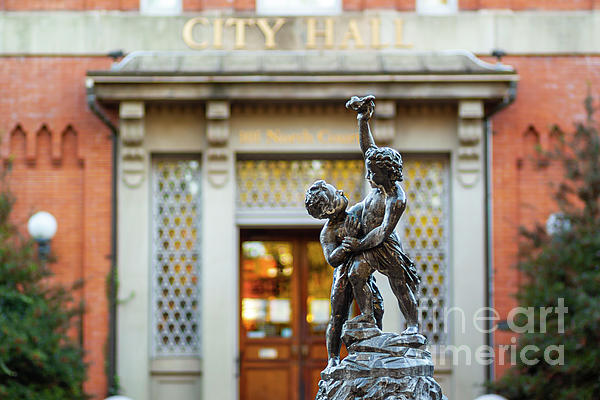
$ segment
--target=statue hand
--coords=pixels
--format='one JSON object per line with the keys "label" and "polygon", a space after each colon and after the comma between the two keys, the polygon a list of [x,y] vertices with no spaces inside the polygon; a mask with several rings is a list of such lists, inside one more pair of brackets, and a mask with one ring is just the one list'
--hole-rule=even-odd
{"label": "statue hand", "polygon": [[350,252],[351,251],[355,251],[358,247],[360,244],[360,240],[356,238],[352,237],[345,237],[342,242],[342,246],[344,249],[348,248]]}
{"label": "statue hand", "polygon": [[370,119],[372,115],[374,110],[375,104],[374,105],[375,96],[369,95],[360,98],[356,96],[352,96],[352,97],[346,104],[346,108],[356,111],[358,114],[357,119]]}

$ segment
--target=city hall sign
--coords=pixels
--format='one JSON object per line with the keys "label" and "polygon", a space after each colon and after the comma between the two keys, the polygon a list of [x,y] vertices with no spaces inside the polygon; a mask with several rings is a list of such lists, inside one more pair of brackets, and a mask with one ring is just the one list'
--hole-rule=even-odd
{"label": "city hall sign", "polygon": [[404,26],[402,18],[384,18],[380,16],[351,17],[342,16],[338,17],[255,18],[235,17],[220,18],[216,17],[197,17],[188,20],[183,27],[182,36],[185,43],[189,48],[197,50],[211,49],[216,50],[282,50],[363,49],[379,50],[389,48],[409,48],[413,46],[404,39]]}

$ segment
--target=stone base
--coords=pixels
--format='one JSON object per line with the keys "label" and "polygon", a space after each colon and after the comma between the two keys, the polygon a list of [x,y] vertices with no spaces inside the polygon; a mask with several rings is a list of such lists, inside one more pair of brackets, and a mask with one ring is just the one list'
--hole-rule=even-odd
{"label": "stone base", "polygon": [[337,366],[333,366],[322,371],[316,400],[353,400],[357,399],[372,400],[445,400],[439,385],[433,378],[434,368],[430,353],[425,349],[426,341],[425,337],[419,334],[411,335],[401,335],[390,333],[383,333],[373,324],[348,321],[344,326],[343,337],[349,353]]}

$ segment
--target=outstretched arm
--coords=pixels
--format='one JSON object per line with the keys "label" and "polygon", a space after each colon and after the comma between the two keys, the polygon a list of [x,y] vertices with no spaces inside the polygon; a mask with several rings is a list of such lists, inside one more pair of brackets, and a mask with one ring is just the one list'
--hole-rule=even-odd
{"label": "outstretched arm", "polygon": [[372,147],[376,147],[376,145],[371,132],[369,123],[370,115],[362,113],[359,113],[357,119],[358,117],[359,135],[360,147],[363,155],[366,155],[367,150]]}

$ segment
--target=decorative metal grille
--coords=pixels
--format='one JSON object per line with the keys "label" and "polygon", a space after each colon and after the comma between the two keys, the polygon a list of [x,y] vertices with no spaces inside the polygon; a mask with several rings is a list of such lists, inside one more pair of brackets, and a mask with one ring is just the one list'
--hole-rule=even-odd
{"label": "decorative metal grille", "polygon": [[403,231],[403,247],[414,261],[421,278],[419,306],[421,329],[431,344],[445,344],[447,328],[444,319],[444,310],[447,305],[448,251],[448,230],[449,202],[448,163],[443,159],[436,158],[408,159],[404,164],[404,186],[407,196],[407,209],[401,220]]}
{"label": "decorative metal grille", "polygon": [[[421,278],[420,294],[420,308],[421,328],[431,344],[445,344],[447,330],[444,319],[444,310],[447,305],[449,186],[448,162],[443,157],[408,157],[404,162],[404,186],[408,201],[407,209],[400,222],[399,232],[406,252],[414,260]],[[318,179],[323,179],[345,192],[352,205],[364,197],[364,162],[360,160],[241,160],[237,162],[238,208],[249,210],[263,209],[261,210],[303,209],[304,194],[308,186]]]}
{"label": "decorative metal grille", "polygon": [[199,355],[200,347],[200,309],[199,305],[200,245],[200,166],[197,160],[159,159],[154,162],[153,197],[153,262],[152,281],[153,290],[152,303],[154,319],[153,337],[154,356],[170,355]]}
{"label": "decorative metal grille", "polygon": [[363,192],[364,172],[364,160],[356,160],[341,159],[337,160],[237,160],[237,180],[238,190],[237,207],[243,209],[276,209],[287,208],[304,209],[304,198],[306,189],[316,180],[323,179],[344,191],[351,203],[360,201]]}

